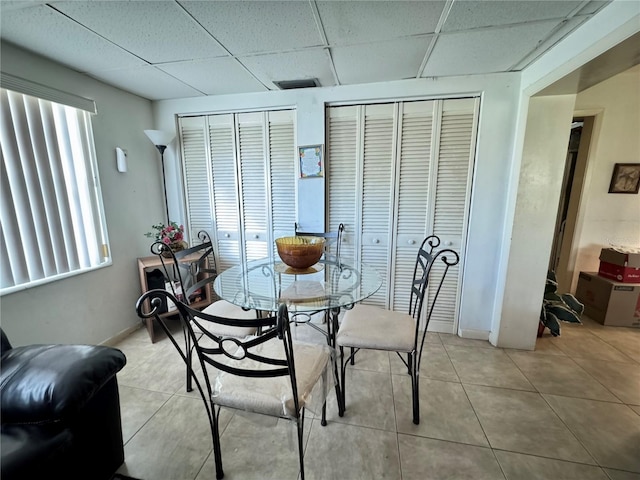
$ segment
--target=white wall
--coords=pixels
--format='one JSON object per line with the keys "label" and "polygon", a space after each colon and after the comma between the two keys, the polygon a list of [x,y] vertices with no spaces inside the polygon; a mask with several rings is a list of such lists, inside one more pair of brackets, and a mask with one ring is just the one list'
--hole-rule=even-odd
{"label": "white wall", "polygon": [[[515,126],[515,144],[511,185],[512,189],[508,199],[503,233],[504,242],[498,275],[496,311],[490,337],[491,343],[497,346],[530,349],[535,343],[535,330],[539,317],[539,307],[534,308],[535,304],[542,297],[549,254],[546,238],[539,242],[532,242],[528,238],[540,238],[534,226],[527,227],[529,209],[516,207],[516,199],[525,199],[534,194],[548,201],[539,205],[552,215],[557,209],[557,199],[558,191],[555,184],[542,185],[529,189],[528,182],[520,183],[520,167],[523,163],[523,141],[530,125],[526,120],[531,96],[566,76],[594,58],[640,30],[640,3],[623,0],[614,1],[522,72],[521,81],[520,115]],[[558,159],[566,154],[567,143],[559,142],[556,134],[549,139],[549,146],[556,145],[555,150],[548,149],[549,154]],[[529,300],[522,305],[522,285],[529,285],[535,302]],[[545,112],[538,112],[538,118],[531,125],[546,121],[553,123],[557,120],[550,116],[545,120]],[[563,118],[567,115],[566,105],[556,105],[550,100],[552,110],[556,109]],[[544,269],[529,269],[529,258],[544,265]],[[536,171],[534,165],[529,172],[525,172],[527,177],[535,179]],[[539,172],[542,176],[546,167],[543,163]],[[548,235],[551,242],[552,231]]]}
{"label": "white wall", "polygon": [[492,342],[514,348],[533,350],[535,345],[537,328],[555,225],[564,169],[575,95],[532,98],[529,104],[519,181],[506,281],[506,289],[499,329],[493,332]]}
{"label": "white wall", "polygon": [[[324,143],[324,106],[329,103],[352,103],[401,99],[445,97],[482,94],[481,113],[470,220],[459,329],[467,336],[488,338],[493,319],[500,253],[502,248],[503,228],[513,148],[513,126],[518,116],[519,74],[501,74],[458,78],[409,80],[375,84],[239,95],[233,95],[161,101],[154,104],[156,124],[161,129],[175,129],[177,115],[185,114],[222,112],[280,107],[295,107],[297,114],[297,139],[299,145]],[[324,196],[324,179],[309,180],[300,180],[298,191],[298,218],[305,227],[311,223],[323,226],[324,210],[316,208]],[[178,209],[180,194],[176,192],[172,196],[172,211]],[[177,169],[175,154],[171,151],[172,170]]]}
{"label": "white wall", "polygon": [[[98,270],[0,297],[1,325],[14,345],[34,343],[100,343],[127,329],[137,326],[140,321],[135,313],[135,302],[140,294],[136,258],[149,254],[149,240],[142,235],[149,230],[151,225],[163,219],[163,201],[158,152],[144,134],[143,129],[152,127],[152,113],[151,102],[107,85],[54,63],[6,44],[2,44],[1,71],[95,100],[98,112],[92,120],[106,218],[113,260],[113,265]],[[128,173],[119,173],[116,168],[115,154],[116,145],[128,151]]]}
{"label": "white wall", "polygon": [[574,246],[576,258],[572,287],[574,292],[579,271],[597,271],[599,264],[599,254],[602,247],[612,244],[640,247],[640,194],[609,194],[608,190],[615,163],[640,163],[640,65],[632,68],[578,94],[575,107],[577,112],[597,112],[595,130],[589,152],[586,174],[588,185],[582,197],[582,203],[580,211],[580,231]]}

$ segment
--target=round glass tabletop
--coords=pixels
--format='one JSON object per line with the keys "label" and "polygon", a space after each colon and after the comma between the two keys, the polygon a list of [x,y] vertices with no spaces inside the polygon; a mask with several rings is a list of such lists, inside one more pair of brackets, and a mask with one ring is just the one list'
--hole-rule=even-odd
{"label": "round glass tabletop", "polygon": [[338,308],[354,304],[374,294],[382,284],[382,280],[376,270],[362,263],[359,268],[342,262],[339,264],[331,260],[323,260],[308,269],[302,271],[289,268],[281,262],[263,259],[251,261],[228,269],[218,275],[214,282],[214,290],[220,298],[247,309],[270,311],[276,311],[281,303],[286,303],[290,312],[308,312]]}

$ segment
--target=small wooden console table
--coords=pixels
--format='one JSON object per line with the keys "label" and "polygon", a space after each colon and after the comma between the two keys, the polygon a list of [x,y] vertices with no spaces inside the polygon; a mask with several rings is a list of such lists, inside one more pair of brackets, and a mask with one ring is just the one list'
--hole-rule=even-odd
{"label": "small wooden console table", "polygon": [[[141,295],[145,293],[149,290],[147,273],[155,269],[159,269],[164,275],[164,270],[162,266],[162,260],[156,255],[145,257],[137,258],[141,291]],[[202,299],[194,301],[190,304],[193,308],[202,309],[211,304],[213,300],[213,293],[211,283],[208,283],[202,293]],[[154,327],[153,322],[153,318],[149,318],[145,320],[147,330],[149,334],[152,343],[155,343]],[[194,254],[187,256],[181,259],[181,263],[186,263],[200,258],[199,252]],[[175,315],[175,311],[170,311],[160,314],[161,317],[168,317]],[[165,265],[171,265],[175,262],[169,258],[164,258]],[[148,300],[144,307],[147,312],[150,308]],[[174,280],[176,279],[166,279],[166,281]]]}

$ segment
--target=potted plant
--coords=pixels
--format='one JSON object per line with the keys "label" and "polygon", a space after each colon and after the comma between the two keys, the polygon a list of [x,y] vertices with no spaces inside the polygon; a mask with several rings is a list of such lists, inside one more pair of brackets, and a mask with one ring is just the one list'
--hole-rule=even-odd
{"label": "potted plant", "polygon": [[542,336],[545,327],[548,328],[553,336],[560,336],[560,321],[581,324],[580,318],[584,310],[584,305],[577,300],[576,297],[569,293],[557,294],[558,285],[555,272],[549,271],[547,276],[538,332],[538,337]]}
{"label": "potted plant", "polygon": [[144,235],[150,238],[155,238],[156,241],[160,241],[169,247],[172,251],[176,252],[187,248],[187,244],[184,240],[184,226],[170,221],[168,225],[160,224],[151,225],[155,232],[148,232]]}

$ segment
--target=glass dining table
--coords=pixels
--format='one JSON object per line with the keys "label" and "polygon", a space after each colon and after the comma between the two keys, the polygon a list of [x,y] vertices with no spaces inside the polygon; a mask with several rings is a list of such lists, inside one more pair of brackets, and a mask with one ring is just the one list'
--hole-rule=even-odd
{"label": "glass dining table", "polygon": [[[357,268],[352,263],[323,258],[316,264],[305,270],[292,269],[280,261],[266,258],[251,261],[232,267],[218,274],[213,284],[216,294],[222,299],[246,309],[270,312],[276,312],[282,303],[286,304],[292,321],[296,323],[306,323],[325,335],[330,346],[336,348],[336,337],[339,314],[342,308],[350,309],[357,303],[373,295],[382,286],[382,279],[376,270],[370,266],[361,263]],[[340,417],[344,411],[344,406],[340,402],[340,388],[336,369],[336,389]],[[326,321],[319,325],[310,320],[316,313],[324,313]]]}

